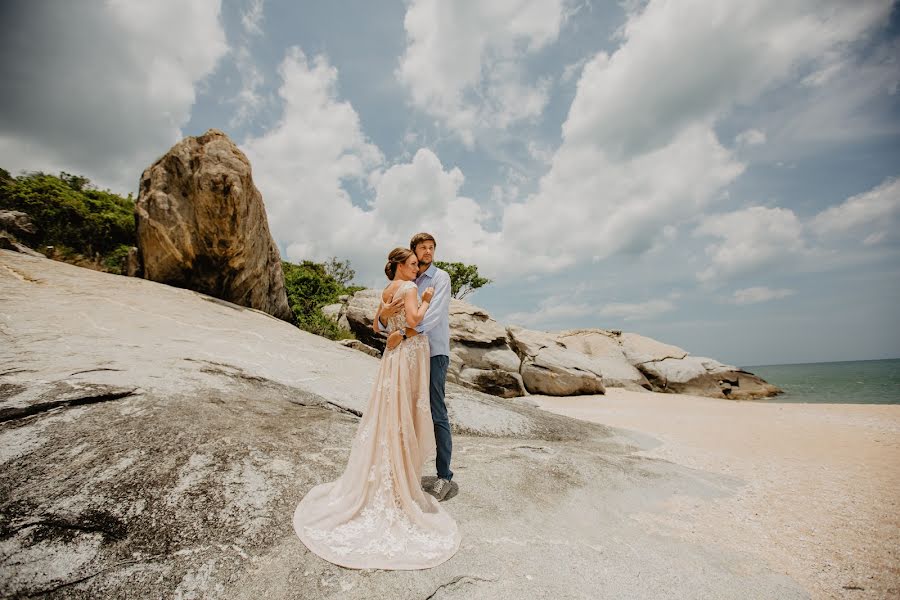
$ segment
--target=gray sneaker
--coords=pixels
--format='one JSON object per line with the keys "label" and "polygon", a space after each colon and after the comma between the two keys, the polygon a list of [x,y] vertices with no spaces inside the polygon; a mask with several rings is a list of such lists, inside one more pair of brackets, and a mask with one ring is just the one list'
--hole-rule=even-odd
{"label": "gray sneaker", "polygon": [[438,478],[433,485],[431,491],[434,496],[439,500],[437,501],[443,501],[449,492],[451,488],[451,483],[449,480]]}

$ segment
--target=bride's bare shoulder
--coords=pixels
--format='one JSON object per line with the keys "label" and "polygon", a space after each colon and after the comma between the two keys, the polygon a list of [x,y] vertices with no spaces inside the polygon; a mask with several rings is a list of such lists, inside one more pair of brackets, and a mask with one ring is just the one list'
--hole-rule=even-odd
{"label": "bride's bare shoulder", "polygon": [[400,282],[396,281],[392,281],[383,289],[381,298],[384,303],[390,303],[400,284]]}

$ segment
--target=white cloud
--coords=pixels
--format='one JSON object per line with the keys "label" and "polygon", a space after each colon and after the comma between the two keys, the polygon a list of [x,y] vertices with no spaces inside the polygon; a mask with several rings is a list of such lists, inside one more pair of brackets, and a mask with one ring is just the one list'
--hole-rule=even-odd
{"label": "white cloud", "polygon": [[487,216],[475,200],[458,195],[464,178],[458,167],[446,171],[437,156],[430,149],[419,149],[410,163],[393,165],[377,178],[373,210],[378,229],[399,245],[406,246],[412,234],[419,231],[430,231],[438,240],[438,259],[462,258],[480,265],[487,264],[487,248],[496,246],[495,234],[486,233],[480,224]]}
{"label": "white cloud", "polygon": [[573,302],[569,296],[557,295],[542,300],[536,310],[509,313],[503,318],[503,322],[508,324],[529,327],[552,326],[570,320],[598,314],[596,307],[585,303]]}
{"label": "white cloud", "polygon": [[[410,161],[385,168],[383,155],[364,135],[355,108],[337,97],[337,70],[321,55],[309,60],[298,47],[289,50],[278,71],[283,81],[279,93],[285,104],[279,124],[261,137],[248,139],[242,146],[254,166],[254,178],[263,196],[274,237],[285,246],[287,260],[321,260],[333,255],[350,259],[364,282],[377,283],[388,251],[396,246],[407,246],[411,235],[419,231],[431,231],[438,240],[438,257],[474,261],[484,257],[488,247],[496,247],[495,234],[486,233],[480,224],[486,215],[474,200],[458,195],[465,178],[458,168],[445,169],[436,155],[429,149],[419,149]],[[364,189],[355,203],[344,186],[351,182]]]}
{"label": "white cloud", "polygon": [[638,320],[646,320],[674,310],[675,306],[670,300],[651,300],[640,303],[611,303],[606,305],[600,309],[599,314],[605,316],[622,318],[627,321]]}
{"label": "white cloud", "polygon": [[623,161],[610,158],[595,144],[565,144],[555,155],[550,172],[540,180],[539,191],[525,202],[508,206],[504,216],[503,231],[507,252],[516,256],[512,269],[526,268],[531,271],[554,271],[586,260],[602,260],[616,253],[641,254],[657,246],[660,241],[673,236],[673,224],[702,210],[722,188],[742,172],[743,167],[718,142],[712,132],[702,126],[685,130],[667,146]]}
{"label": "white cloud", "polygon": [[772,289],[765,287],[753,287],[736,290],[731,298],[731,302],[738,305],[743,305],[760,303],[787,297],[794,294],[795,290],[785,289]]}
{"label": "white cloud", "polygon": [[360,208],[355,206],[342,186],[344,180],[365,181],[371,169],[382,163],[382,153],[363,135],[357,114],[349,103],[339,101],[336,94],[337,70],[321,55],[310,60],[296,47],[288,50],[279,68],[282,84],[278,93],[284,104],[282,116],[278,124],[262,136],[246,140],[241,146],[254,166],[254,179],[263,195],[271,228],[276,239],[288,244],[287,257],[292,260],[326,258],[335,252],[334,243],[351,245],[360,240],[356,233],[371,232],[370,217]]}
{"label": "white cloud", "polygon": [[749,129],[742,132],[736,136],[735,141],[738,145],[751,146],[760,145],[766,143],[766,136],[764,132],[756,129]]}
{"label": "white cloud", "polygon": [[8,91],[0,96],[0,163],[10,170],[63,170],[81,174],[118,192],[136,191],[141,172],[181,137],[181,127],[188,121],[198,86],[228,51],[217,0],[138,2],[111,0],[105,3],[43,2],[22,4],[6,13],[7,25],[18,33],[6,39],[10,54],[4,58],[2,78]]}
{"label": "white cloud", "polygon": [[[602,260],[617,253],[642,254],[665,241],[665,229],[696,218],[723,196],[727,186],[743,172],[745,166],[718,141],[713,127],[736,106],[754,102],[762,93],[790,79],[801,68],[815,66],[826,51],[843,52],[847,44],[875,25],[890,12],[888,0],[862,5],[809,0],[784,4],[775,0],[734,5],[700,0],[674,3],[654,1],[629,5],[632,11],[621,31],[622,44],[613,54],[599,53],[584,65],[563,131],[563,142],[554,155],[549,172],[541,179],[538,193],[507,208],[503,221],[504,251],[513,259],[511,271],[525,264],[530,272],[559,270],[587,259]],[[726,247],[712,247],[714,263],[702,279],[742,270],[740,258],[730,256]],[[763,250],[756,248],[746,266],[765,261]],[[747,141],[761,141],[761,132],[747,135]]]}
{"label": "white cloud", "polygon": [[566,65],[560,78],[563,83],[569,83],[576,75],[580,75],[582,69],[589,58],[588,56],[573,63]]}
{"label": "white cloud", "polygon": [[856,3],[810,0],[785,3],[775,0],[742,3],[739,7],[711,0],[676,2],[650,1],[642,11],[630,14],[622,32],[624,43],[611,57],[601,53],[586,65],[564,131],[567,141],[601,138],[607,153],[630,155],[666,144],[687,125],[709,122],[737,103],[748,103],[804,65],[818,61],[823,54],[858,38],[865,31],[883,21],[891,11],[891,1]]}
{"label": "white cloud", "polygon": [[249,4],[242,13],[241,18],[242,27],[248,35],[262,35],[262,30],[261,26],[263,17],[264,0],[250,0]]}
{"label": "white cloud", "polygon": [[549,79],[526,83],[522,64],[523,58],[538,51],[556,40],[564,18],[562,0],[510,0],[445,2],[441,0],[412,0],[403,22],[407,33],[407,47],[397,71],[398,79],[408,87],[413,105],[438,119],[466,144],[472,146],[478,133],[486,129],[504,129],[514,122],[539,117],[548,99]]}
{"label": "white cloud", "polygon": [[887,179],[875,188],[849,198],[841,204],[829,208],[816,215],[812,222],[812,228],[818,235],[833,237],[851,234],[865,235],[864,245],[874,245],[897,236],[896,232],[900,229],[900,177]]}
{"label": "white cloud", "polygon": [[860,55],[849,55],[844,52],[827,52],[818,69],[809,74],[766,113],[758,116],[756,120],[764,123],[766,130],[770,132],[767,149],[768,156],[793,160],[798,157],[832,151],[836,145],[863,140],[870,140],[900,134],[900,124],[895,115],[900,76],[896,58],[900,53],[900,40],[895,36],[879,43],[875,48]]}
{"label": "white cloud", "polygon": [[696,275],[701,282],[711,282],[723,278],[729,278],[754,272],[766,266],[789,261],[807,252],[803,238],[803,227],[796,215],[789,209],[754,206],[750,208],[705,218],[695,230],[693,235],[719,238],[719,242],[708,245],[705,250],[711,264]]}
{"label": "white cloud", "polygon": [[237,128],[253,120],[266,107],[267,99],[260,90],[266,81],[251,52],[251,44],[255,38],[262,36],[262,24],[264,16],[264,0],[250,0],[241,14],[242,33],[238,36],[239,40],[232,54],[235,67],[240,77],[241,83],[241,89],[232,101],[236,106],[235,112],[229,121],[230,127]]}
{"label": "white cloud", "polygon": [[237,127],[249,121],[258,114],[265,104],[265,99],[260,90],[264,82],[264,78],[251,56],[249,49],[245,43],[237,48],[233,54],[236,67],[241,78],[241,89],[234,100],[237,107],[235,113],[229,121],[230,127]]}

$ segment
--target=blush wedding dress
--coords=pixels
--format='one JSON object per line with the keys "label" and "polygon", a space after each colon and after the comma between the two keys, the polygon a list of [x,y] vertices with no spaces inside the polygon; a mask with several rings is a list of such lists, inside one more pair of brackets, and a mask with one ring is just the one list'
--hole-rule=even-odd
{"label": "blush wedding dress", "polygon": [[[298,536],[311,551],[328,561],[348,568],[404,570],[431,568],[449,559],[458,551],[460,537],[456,523],[435,498],[423,491],[420,480],[425,459],[433,460],[436,450],[429,395],[429,345],[427,336],[420,334],[404,340],[395,348],[384,352],[368,403],[353,440],[346,469],[337,480],[315,486],[301,501],[294,512],[293,525]],[[407,327],[404,308],[388,322],[388,333]],[[394,293],[397,298],[416,283],[405,280]]]}

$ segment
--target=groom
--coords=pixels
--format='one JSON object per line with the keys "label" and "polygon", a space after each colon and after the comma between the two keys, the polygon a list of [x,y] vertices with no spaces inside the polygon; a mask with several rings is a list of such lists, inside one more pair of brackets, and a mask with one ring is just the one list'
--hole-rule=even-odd
{"label": "groom", "polygon": [[[411,238],[410,247],[418,259],[418,276],[415,281],[421,294],[428,287],[435,287],[433,299],[422,321],[416,328],[417,332],[428,336],[430,347],[430,402],[437,450],[436,465],[438,478],[429,491],[441,502],[450,490],[453,473],[450,469],[452,446],[451,431],[445,401],[445,382],[450,360],[449,339],[449,311],[451,291],[451,280],[449,274],[433,264],[436,245],[435,237],[427,233],[418,233]],[[403,301],[402,297],[383,309],[375,326],[376,330],[386,330],[386,322],[400,310]],[[387,347],[392,348],[401,342],[402,332],[397,331],[388,336]]]}

